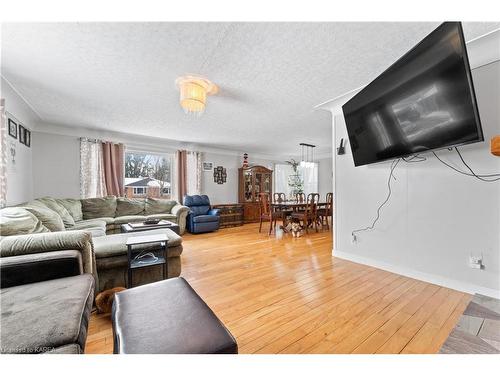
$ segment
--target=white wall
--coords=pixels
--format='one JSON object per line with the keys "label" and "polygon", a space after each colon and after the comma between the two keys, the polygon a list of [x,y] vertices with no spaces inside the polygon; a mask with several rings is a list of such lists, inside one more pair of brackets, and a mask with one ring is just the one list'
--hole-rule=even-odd
{"label": "white wall", "polygon": [[326,199],[326,194],[332,192],[333,192],[333,165],[332,158],[331,157],[327,158],[318,160],[319,165],[318,172],[319,186],[319,190],[320,198],[322,201]]}
{"label": "white wall", "polygon": [[35,134],[37,141],[33,146],[33,178],[34,184],[33,188],[35,197],[41,197],[48,196],[60,198],[80,198],[80,146],[78,137],[72,136],[59,135],[37,132]]}
{"label": "white wall", "polygon": [[[336,224],[334,255],[472,293],[477,292],[500,297],[500,182],[487,183],[456,173],[436,160],[432,154],[425,154],[427,161],[422,163],[408,164],[401,162],[394,171],[397,180],[393,182],[393,192],[389,204],[382,209],[381,217],[374,230],[358,234],[358,241],[354,245],[351,241],[351,231],[370,225],[376,214],[376,209],[386,196],[390,162],[354,168],[349,142],[344,156],[334,155]],[[492,155],[489,150],[489,141],[492,136],[500,134],[500,61],[473,69],[473,79],[485,138],[485,142],[461,147],[463,156],[476,171],[482,173],[500,173],[500,158]],[[342,115],[334,115],[334,148],[341,138],[347,138],[345,123]],[[468,268],[468,258],[470,254],[483,255],[485,268],[481,270]],[[453,152],[439,151],[439,155],[444,159],[463,169]]]}
{"label": "white wall", "polygon": [[[213,172],[202,172],[202,193],[208,195],[212,204],[237,203],[238,201],[238,169],[242,166],[243,160],[243,152],[239,155],[226,155],[210,152],[210,153],[204,151],[202,159],[205,162],[213,162],[214,168],[218,166],[226,167],[227,175],[227,182],[224,184],[218,184],[214,181]],[[259,159],[253,158],[250,154],[249,159],[250,164],[255,165],[261,165],[271,169],[273,169],[274,165],[273,161],[268,159]]]}
{"label": "white wall", "polygon": [[[33,136],[38,140],[33,147],[33,177],[34,181],[33,194],[35,198],[44,196],[65,197],[79,197],[79,168],[80,164],[79,145],[79,137],[84,136],[94,138],[108,139],[117,142],[123,142],[128,148],[139,150],[170,153],[174,153],[176,149],[187,147],[183,144],[178,144],[177,147],[170,143],[165,145],[160,139],[142,139],[138,137],[121,134],[108,133],[85,129],[72,129],[68,127],[40,124],[39,131]],[[228,176],[226,184],[218,184],[213,181],[213,172],[202,172],[202,193],[209,196],[213,204],[230,203],[238,203],[238,169],[242,164],[243,151],[239,154],[222,150],[214,150],[212,151],[202,151],[202,161],[212,161],[215,167],[222,166],[226,168]],[[272,158],[253,158],[251,154],[249,161],[253,164],[260,164],[272,169],[273,165]],[[191,149],[197,149],[193,145]]]}
{"label": "white wall", "polygon": [[[32,132],[31,137],[31,147],[29,148],[19,142],[19,133],[17,140],[7,135],[7,153],[8,157],[7,174],[7,205],[14,205],[33,199],[32,160],[32,150],[37,141],[37,139],[33,131],[39,119],[37,115],[28,105],[12,88],[2,77],[1,80],[1,97],[5,98],[5,103],[6,111],[12,115],[26,128]],[[13,164],[10,154],[11,145],[13,145],[16,151],[15,160]]]}

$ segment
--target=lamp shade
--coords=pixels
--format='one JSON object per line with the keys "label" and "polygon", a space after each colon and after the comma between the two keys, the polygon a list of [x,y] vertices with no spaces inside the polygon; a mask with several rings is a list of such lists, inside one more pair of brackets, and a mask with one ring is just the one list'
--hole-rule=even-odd
{"label": "lamp shade", "polygon": [[206,107],[207,95],[212,95],[217,93],[218,89],[216,85],[204,78],[196,76],[183,76],[176,79],[176,84],[180,92],[180,104],[184,111],[189,114],[200,115],[203,113]]}

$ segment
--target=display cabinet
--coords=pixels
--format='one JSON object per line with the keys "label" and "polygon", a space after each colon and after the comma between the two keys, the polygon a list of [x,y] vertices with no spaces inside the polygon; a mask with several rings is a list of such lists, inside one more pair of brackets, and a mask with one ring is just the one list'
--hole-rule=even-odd
{"label": "display cabinet", "polygon": [[272,170],[265,167],[256,165],[257,166],[252,166],[239,168],[239,203],[243,204],[244,218],[244,222],[247,223],[255,222],[259,221],[259,193],[268,193],[272,197]]}

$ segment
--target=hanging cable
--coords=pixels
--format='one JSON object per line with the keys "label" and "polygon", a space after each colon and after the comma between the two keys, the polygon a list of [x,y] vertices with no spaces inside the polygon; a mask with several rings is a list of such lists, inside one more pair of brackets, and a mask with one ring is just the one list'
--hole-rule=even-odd
{"label": "hanging cable", "polygon": [[395,176],[394,175],[394,171],[396,167],[401,160],[402,159],[396,159],[391,163],[390,172],[387,182],[387,187],[388,191],[386,199],[381,203],[377,209],[377,214],[374,220],[370,226],[364,228],[353,230],[351,234],[354,238],[355,233],[371,230],[374,229],[374,228],[380,217],[380,213],[383,206],[387,204],[392,194],[391,181],[392,179],[396,180]]}

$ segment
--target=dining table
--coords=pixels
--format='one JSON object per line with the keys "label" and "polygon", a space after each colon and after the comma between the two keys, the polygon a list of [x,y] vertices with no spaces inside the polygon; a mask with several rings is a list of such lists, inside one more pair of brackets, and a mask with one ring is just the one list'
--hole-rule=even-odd
{"label": "dining table", "polygon": [[[276,202],[271,202],[271,209],[275,212],[279,212],[288,211],[292,212],[296,211],[305,210],[308,204],[305,202],[299,202],[292,200],[288,201]],[[288,223],[286,214],[283,217],[283,223],[282,228],[285,233],[288,233],[287,227]],[[317,208],[322,208],[328,206],[328,202],[317,202],[316,204]]]}

